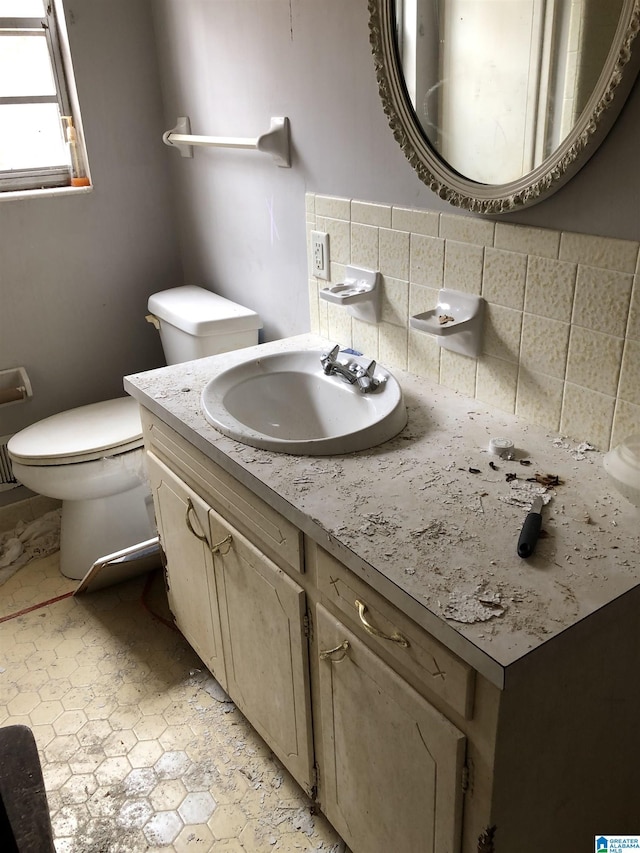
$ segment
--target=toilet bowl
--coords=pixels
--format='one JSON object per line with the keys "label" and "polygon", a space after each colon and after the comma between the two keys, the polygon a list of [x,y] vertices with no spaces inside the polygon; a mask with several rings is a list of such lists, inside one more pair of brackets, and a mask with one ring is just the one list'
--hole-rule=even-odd
{"label": "toilet bowl", "polygon": [[[54,415],[23,429],[9,440],[7,447],[16,479],[35,493],[62,500],[60,570],[68,578],[82,580],[95,562],[106,556],[146,541],[155,535],[151,495],[144,468],[143,437],[138,405],[133,398],[124,397],[84,406]],[[256,313],[201,288],[187,285],[154,294],[149,300],[149,309],[154,313],[148,317],[160,331],[167,363],[172,364],[256,344],[262,323]]]}
{"label": "toilet bowl", "polygon": [[8,447],[15,477],[34,492],[61,500],[63,505],[60,546],[60,570],[69,578],[82,579],[97,559],[114,551],[114,542],[119,550],[146,540],[154,535],[154,526],[146,502],[148,491],[144,469],[142,432],[138,406],[134,399],[126,397],[85,406],[52,416],[25,429],[10,439]]}

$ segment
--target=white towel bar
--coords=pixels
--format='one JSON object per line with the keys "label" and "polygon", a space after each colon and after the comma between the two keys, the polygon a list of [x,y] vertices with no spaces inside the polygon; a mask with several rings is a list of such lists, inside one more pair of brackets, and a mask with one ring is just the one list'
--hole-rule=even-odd
{"label": "white towel bar", "polygon": [[256,138],[220,137],[195,135],[191,135],[190,121],[188,117],[178,117],[176,126],[163,134],[163,140],[165,144],[179,149],[182,157],[193,157],[193,146],[201,146],[252,149],[271,154],[277,166],[288,168],[291,166],[290,157],[290,142],[289,121],[287,117],[272,117],[270,130]]}

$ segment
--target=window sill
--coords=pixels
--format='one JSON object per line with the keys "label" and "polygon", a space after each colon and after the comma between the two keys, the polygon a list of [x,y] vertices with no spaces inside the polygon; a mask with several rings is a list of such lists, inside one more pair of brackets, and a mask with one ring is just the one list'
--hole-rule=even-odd
{"label": "window sill", "polygon": [[93,191],[93,186],[83,187],[74,187],[66,186],[64,187],[54,187],[48,188],[0,192],[0,201],[19,200],[76,195],[77,194],[86,194]]}

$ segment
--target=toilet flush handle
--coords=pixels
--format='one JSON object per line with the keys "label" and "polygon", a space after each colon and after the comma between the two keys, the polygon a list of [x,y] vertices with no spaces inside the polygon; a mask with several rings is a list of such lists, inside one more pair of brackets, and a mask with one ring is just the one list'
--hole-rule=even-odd
{"label": "toilet flush handle", "polygon": [[145,318],[147,322],[151,324],[158,330],[160,329],[160,322],[156,316],[152,314],[148,314]]}

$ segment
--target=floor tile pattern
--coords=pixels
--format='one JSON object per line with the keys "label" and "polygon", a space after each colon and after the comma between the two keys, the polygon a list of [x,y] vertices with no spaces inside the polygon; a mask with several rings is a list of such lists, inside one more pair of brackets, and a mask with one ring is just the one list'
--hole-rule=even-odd
{"label": "floor tile pattern", "polygon": [[152,853],[166,850],[189,853],[262,853],[268,851],[343,853],[344,844],[273,755],[205,668],[177,630],[171,626],[160,572],[83,596],[70,597],[77,584],[60,576],[57,555],[29,563],[0,588],[0,725],[25,724],[33,730],[41,758],[57,853]]}

